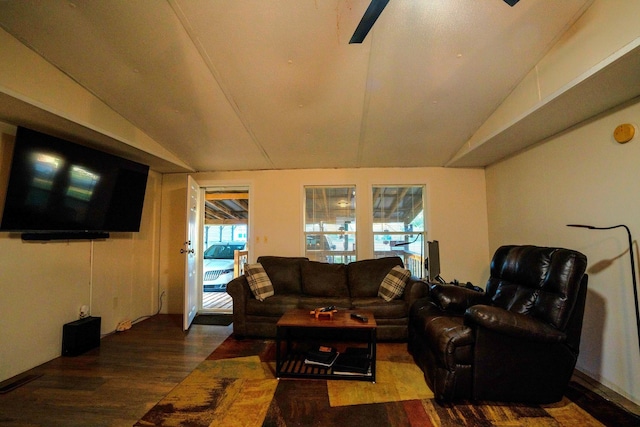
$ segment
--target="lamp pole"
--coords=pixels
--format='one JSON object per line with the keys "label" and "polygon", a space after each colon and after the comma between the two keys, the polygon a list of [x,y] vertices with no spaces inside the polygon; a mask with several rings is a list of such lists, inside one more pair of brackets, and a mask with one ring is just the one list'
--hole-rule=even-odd
{"label": "lamp pole", "polygon": [[575,224],[566,224],[570,227],[574,227],[585,228],[595,230],[608,230],[618,228],[623,228],[626,230],[628,237],[629,250],[631,267],[634,298],[636,322],[636,328],[638,336],[638,341],[639,349],[640,351],[640,313],[638,301],[638,296],[635,265],[635,259],[632,236],[629,228],[623,224],[606,227],[597,227],[589,225]]}

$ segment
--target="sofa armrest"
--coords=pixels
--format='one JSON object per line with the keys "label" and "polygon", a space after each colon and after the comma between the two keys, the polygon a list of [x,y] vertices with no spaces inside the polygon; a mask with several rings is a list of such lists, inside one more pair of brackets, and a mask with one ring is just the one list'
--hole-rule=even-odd
{"label": "sofa armrest", "polygon": [[234,279],[227,284],[227,293],[233,298],[233,328],[235,336],[243,336],[247,334],[246,327],[246,309],[247,303],[252,296],[252,294],[247,280],[245,274]]}
{"label": "sofa armrest", "polygon": [[231,295],[235,302],[236,299],[244,304],[241,304],[244,306],[246,302],[251,296],[251,291],[247,280],[245,274],[235,278],[227,284],[227,293]]}
{"label": "sofa armrest", "polygon": [[475,305],[466,310],[464,317],[466,322],[475,324],[501,334],[533,341],[555,343],[566,341],[566,334],[550,325],[542,322],[530,316],[509,311],[502,308],[485,305]]}
{"label": "sofa armrest", "polygon": [[477,304],[484,304],[488,302],[488,298],[484,292],[480,292],[475,290],[460,286],[440,284],[430,284],[429,295],[432,303],[442,310],[450,313],[463,314],[468,308]]}
{"label": "sofa armrest", "polygon": [[407,305],[410,309],[414,303],[419,299],[427,297],[429,292],[427,283],[422,280],[418,279],[414,277],[410,277],[405,287],[403,297]]}

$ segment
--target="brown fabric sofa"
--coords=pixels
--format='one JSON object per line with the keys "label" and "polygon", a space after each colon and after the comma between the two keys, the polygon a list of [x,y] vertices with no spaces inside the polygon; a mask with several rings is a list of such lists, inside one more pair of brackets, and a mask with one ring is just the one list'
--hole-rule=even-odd
{"label": "brown fabric sofa", "polygon": [[398,298],[388,302],[377,296],[381,282],[393,267],[398,266],[404,267],[400,257],[391,257],[358,261],[347,264],[332,264],[310,261],[306,258],[263,256],[257,260],[263,267],[273,285],[274,295],[260,301],[254,297],[250,289],[246,276],[241,276],[231,281],[227,286],[227,292],[233,297],[233,325],[234,335],[240,338],[246,336],[272,338],[276,336],[276,322],[286,311],[297,308],[314,309],[318,307],[333,305],[338,309],[360,309],[372,312],[377,322],[377,340],[407,340],[407,332],[409,309],[416,300],[427,295],[428,289],[426,282],[410,277],[403,294]]}
{"label": "brown fabric sofa", "polygon": [[531,403],[549,403],[561,400],[577,361],[587,289],[586,258],[583,254],[568,249],[531,246],[503,246],[496,251],[490,267],[490,276],[484,293],[459,286],[431,284],[429,297],[419,300],[412,306],[409,329],[409,349],[437,399],[447,401],[464,399],[505,401]]}

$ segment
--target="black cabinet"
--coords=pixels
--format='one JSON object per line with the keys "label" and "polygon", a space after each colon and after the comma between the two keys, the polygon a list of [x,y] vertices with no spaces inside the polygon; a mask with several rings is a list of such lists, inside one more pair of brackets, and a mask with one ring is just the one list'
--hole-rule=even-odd
{"label": "black cabinet", "polygon": [[77,356],[91,349],[98,347],[100,345],[101,317],[88,317],[72,322],[68,323],[63,326],[62,353],[63,356]]}

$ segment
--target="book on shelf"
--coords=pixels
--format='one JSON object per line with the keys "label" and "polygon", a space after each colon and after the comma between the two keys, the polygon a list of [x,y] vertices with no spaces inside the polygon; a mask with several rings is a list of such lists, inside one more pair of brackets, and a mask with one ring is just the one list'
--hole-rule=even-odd
{"label": "book on shelf", "polygon": [[334,366],[332,369],[332,373],[335,375],[356,376],[370,376],[372,375],[370,367],[369,367],[365,373],[351,371],[347,370],[337,370]]}
{"label": "book on shelf", "polygon": [[320,366],[327,367],[331,367],[336,360],[339,355],[336,349],[331,347],[325,346],[319,346],[319,347],[312,349],[307,352],[306,357],[304,363],[307,364]]}
{"label": "book on shelf", "polygon": [[371,357],[370,351],[368,348],[364,347],[347,347],[344,352],[344,354],[350,357],[357,357],[370,359]]}
{"label": "book on shelf", "polygon": [[347,375],[371,375],[371,361],[369,355],[363,351],[350,351],[348,349],[343,353],[339,354],[332,367],[334,374]]}

